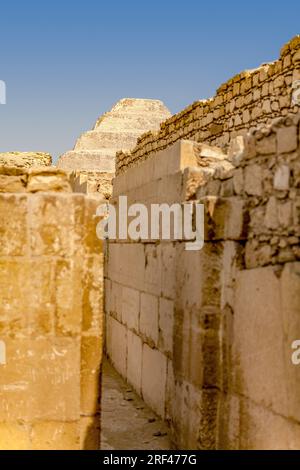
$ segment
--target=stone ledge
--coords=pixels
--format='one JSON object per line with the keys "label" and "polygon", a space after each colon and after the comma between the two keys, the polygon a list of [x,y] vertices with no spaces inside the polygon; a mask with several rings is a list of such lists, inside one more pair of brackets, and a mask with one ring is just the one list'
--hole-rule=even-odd
{"label": "stone ledge", "polygon": [[53,191],[58,192],[72,192],[69,175],[65,172],[59,169],[53,167],[47,168],[48,167],[30,168],[32,169],[6,166],[0,166],[0,193],[8,193],[29,192],[29,193]]}

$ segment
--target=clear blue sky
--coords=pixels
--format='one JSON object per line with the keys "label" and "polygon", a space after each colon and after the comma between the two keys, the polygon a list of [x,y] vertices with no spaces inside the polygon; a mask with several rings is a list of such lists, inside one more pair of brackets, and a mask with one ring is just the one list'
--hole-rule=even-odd
{"label": "clear blue sky", "polygon": [[107,110],[121,97],[141,97],[162,99],[174,114],[195,100],[212,96],[218,85],[245,68],[252,68],[277,58],[281,46],[299,32],[300,0],[281,2],[253,0],[249,2],[233,1],[202,2],[198,0],[157,0],[147,1],[123,0],[48,1],[21,0],[10,2],[1,2],[0,21],[1,57],[0,80],[5,80],[7,87],[7,105],[0,105],[0,151],[15,150],[35,150],[48,151],[56,156],[73,147],[74,142],[78,135],[92,126],[98,116]]}

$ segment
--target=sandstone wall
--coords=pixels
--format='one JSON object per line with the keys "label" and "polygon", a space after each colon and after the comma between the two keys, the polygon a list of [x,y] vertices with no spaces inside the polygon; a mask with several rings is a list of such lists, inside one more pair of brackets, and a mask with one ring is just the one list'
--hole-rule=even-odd
{"label": "sandstone wall", "polygon": [[0,412],[0,449],[50,449],[99,449],[99,417],[100,371],[102,352],[102,286],[103,256],[101,243],[96,237],[93,215],[97,203],[83,195],[72,193],[68,178],[62,171],[48,170],[23,170],[16,168],[1,168],[0,173]]}
{"label": "sandstone wall", "polygon": [[109,357],[117,369],[153,409],[169,423],[178,448],[203,449],[300,449],[300,368],[291,363],[291,343],[300,337],[300,253],[299,249],[300,225],[300,175],[299,114],[277,120],[270,126],[250,133],[233,141],[226,156],[216,149],[189,141],[179,141],[115,177],[112,202],[117,205],[119,195],[128,195],[128,204],[135,202],[152,203],[196,201],[205,204],[205,244],[201,251],[186,251],[184,242],[176,240],[159,242],[123,240],[109,241],[105,272],[106,349]]}
{"label": "sandstone wall", "polygon": [[295,81],[300,80],[300,36],[297,36],[282,48],[280,56],[277,61],[263,65],[257,69],[245,71],[237,75],[219,87],[215,96],[207,100],[197,101],[179,113],[173,116],[162,123],[158,132],[149,132],[140,137],[136,146],[131,152],[118,152],[116,162],[116,174],[126,171],[128,167],[137,164],[146,159],[153,153],[164,149],[180,139],[190,139],[200,142],[206,142],[226,148],[232,138],[254,128],[259,124],[265,124],[276,117],[286,115],[292,111],[296,113],[299,109],[299,105],[292,105],[292,94],[296,91],[293,86],[298,86]]}
{"label": "sandstone wall", "polygon": [[50,154],[42,152],[5,152],[0,154],[0,166],[12,166],[20,168],[27,168],[43,166],[51,166],[52,158]]}
{"label": "sandstone wall", "polygon": [[62,192],[72,192],[71,180],[69,175],[63,171],[50,167],[23,167],[23,168],[11,166],[0,166],[0,193],[33,193],[49,191]]}

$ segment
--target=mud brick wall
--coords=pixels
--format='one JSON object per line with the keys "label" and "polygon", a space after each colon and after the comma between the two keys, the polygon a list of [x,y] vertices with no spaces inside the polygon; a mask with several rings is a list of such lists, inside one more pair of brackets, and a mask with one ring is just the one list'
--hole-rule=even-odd
{"label": "mud brick wall", "polygon": [[114,180],[112,203],[117,205],[118,195],[128,195],[128,202],[152,203],[201,202],[205,205],[205,244],[201,251],[186,251],[184,242],[176,240],[155,242],[109,241],[105,269],[106,348],[108,356],[118,370],[154,410],[169,423],[175,444],[182,449],[300,449],[300,368],[291,363],[291,343],[300,337],[300,255],[299,248],[300,226],[300,176],[299,113],[274,121],[272,125],[256,130],[233,140],[226,156],[218,149],[189,141],[179,141],[119,175]]}
{"label": "mud brick wall", "polygon": [[159,131],[146,133],[138,139],[136,147],[129,152],[118,152],[116,160],[116,173],[120,174],[132,166],[140,163],[156,152],[160,151],[171,145],[179,139],[190,139],[200,142],[205,142],[225,148],[233,138],[240,134],[244,134],[258,125],[268,123],[276,117],[283,116],[291,112],[298,113],[299,105],[292,104],[293,84],[300,79],[300,36],[297,36],[282,48],[280,56],[277,61],[263,65],[255,70],[248,70],[237,75],[219,87],[215,96],[208,100],[197,101],[179,113],[173,116],[162,123]]}
{"label": "mud brick wall", "polygon": [[61,171],[40,169],[30,170],[11,168],[1,168],[0,173],[0,342],[2,351],[0,365],[0,449],[99,449],[99,386],[102,351],[102,284],[103,262],[102,245],[96,237],[94,220],[95,202],[82,195],[72,193],[67,176]]}

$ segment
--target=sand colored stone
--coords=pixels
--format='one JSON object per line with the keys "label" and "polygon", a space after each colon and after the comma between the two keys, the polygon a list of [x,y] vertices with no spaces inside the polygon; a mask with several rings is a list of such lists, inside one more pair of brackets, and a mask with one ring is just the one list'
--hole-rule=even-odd
{"label": "sand colored stone", "polygon": [[23,168],[29,168],[43,166],[50,166],[52,162],[52,158],[50,154],[42,152],[5,152],[0,154],[0,166],[5,166]]}
{"label": "sand colored stone", "polygon": [[155,151],[118,174],[113,183],[112,203],[118,206],[118,196],[127,195],[129,204],[139,202],[147,206],[151,203],[199,202],[205,205],[205,245],[201,251],[186,251],[184,242],[178,239],[153,241],[149,239],[140,241],[126,240],[109,241],[105,276],[106,296],[107,353],[115,367],[153,409],[169,424],[174,442],[181,449],[300,449],[299,387],[300,369],[291,363],[293,340],[300,338],[299,319],[300,266],[299,173],[299,147],[300,113],[288,115],[233,140],[227,152],[210,145],[181,139],[163,150]]}
{"label": "sand colored stone", "polygon": [[[268,124],[277,117],[285,116],[292,112],[296,113],[300,110],[299,96],[298,92],[300,76],[300,36],[296,36],[282,48],[278,60],[262,65],[256,69],[246,70],[236,75],[220,86],[212,98],[196,101],[183,110],[162,122],[158,132],[147,132],[141,136],[136,146],[129,151],[119,152],[116,159],[116,174],[120,173],[150,157],[153,153],[163,150],[179,140],[186,139],[208,143],[226,150],[233,139],[238,135],[243,135],[259,125]],[[285,130],[285,141],[291,145],[295,145],[295,136],[290,136]]]}
{"label": "sand colored stone", "polygon": [[102,242],[96,237],[94,216],[98,200],[89,200],[85,195],[72,193],[69,177],[64,171],[51,168],[28,169],[0,167],[0,338],[3,355],[0,366],[0,449],[64,450],[99,449],[100,376],[103,338],[102,331],[103,265]]}

